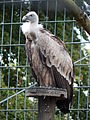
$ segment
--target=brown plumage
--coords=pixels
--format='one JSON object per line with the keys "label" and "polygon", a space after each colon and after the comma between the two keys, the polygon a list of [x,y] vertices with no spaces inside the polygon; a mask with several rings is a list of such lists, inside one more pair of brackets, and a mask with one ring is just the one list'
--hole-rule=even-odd
{"label": "brown plumage", "polygon": [[[68,53],[64,43],[60,39],[44,29],[43,27],[38,27],[40,26],[36,27],[32,30],[27,33],[29,34],[25,34],[26,38],[26,51],[29,63],[31,66],[33,73],[35,77],[39,83],[40,87],[41,86],[51,87],[49,86],[55,87],[62,88],[67,90],[67,99],[63,100],[57,100],[56,104],[59,109],[64,113],[70,112],[69,111],[69,104],[72,103],[73,99],[73,88],[74,70],[72,60],[69,54]],[[31,22],[30,25],[32,26]],[[30,13],[32,13],[31,11]]]}

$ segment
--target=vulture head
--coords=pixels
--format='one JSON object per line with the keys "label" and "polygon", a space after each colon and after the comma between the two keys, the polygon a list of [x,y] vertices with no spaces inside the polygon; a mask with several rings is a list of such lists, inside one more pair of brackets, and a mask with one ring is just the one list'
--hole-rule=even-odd
{"label": "vulture head", "polygon": [[33,23],[36,24],[34,23],[38,24],[39,18],[38,20],[38,15],[33,11],[32,11],[28,13],[22,18],[22,21],[27,22],[31,22],[31,24]]}
{"label": "vulture head", "polygon": [[23,25],[21,25],[21,29],[24,35],[26,36],[30,33],[32,33],[36,34],[38,30],[38,29],[44,27],[40,24],[38,24],[39,20],[38,15],[35,13],[37,12],[31,11],[28,13],[24,16],[23,15],[22,22],[23,20]]}

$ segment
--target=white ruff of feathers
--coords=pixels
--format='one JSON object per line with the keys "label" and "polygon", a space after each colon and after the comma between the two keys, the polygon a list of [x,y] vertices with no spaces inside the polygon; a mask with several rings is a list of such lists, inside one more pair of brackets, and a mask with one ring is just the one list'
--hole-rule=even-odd
{"label": "white ruff of feathers", "polygon": [[31,22],[26,22],[24,23],[23,24],[21,27],[23,34],[25,35],[30,33],[33,32],[37,34],[38,30],[44,27],[42,26],[44,25],[33,23],[32,25]]}
{"label": "white ruff of feathers", "polygon": [[24,22],[22,26],[21,24],[21,27],[23,34],[28,33],[30,33],[30,22],[25,22],[25,24]]}

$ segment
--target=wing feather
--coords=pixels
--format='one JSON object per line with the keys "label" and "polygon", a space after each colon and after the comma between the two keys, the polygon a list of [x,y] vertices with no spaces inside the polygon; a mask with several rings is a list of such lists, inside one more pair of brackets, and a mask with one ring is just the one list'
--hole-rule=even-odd
{"label": "wing feather", "polygon": [[63,42],[59,40],[59,37],[58,40],[56,36],[55,38],[51,33],[48,33],[48,32],[44,30],[44,32],[40,32],[40,34],[38,36],[39,42],[38,40],[37,46],[39,46],[39,53],[41,54],[38,54],[42,57],[40,57],[43,63],[50,68],[53,66],[55,67],[59,74],[60,74],[67,80],[70,85],[72,81],[71,80],[71,75],[73,75],[73,66],[72,59],[70,57],[70,55],[69,55]]}

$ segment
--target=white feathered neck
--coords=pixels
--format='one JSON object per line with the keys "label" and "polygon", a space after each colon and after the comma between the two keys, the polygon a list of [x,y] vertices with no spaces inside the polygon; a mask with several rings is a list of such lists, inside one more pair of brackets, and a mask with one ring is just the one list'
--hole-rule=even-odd
{"label": "white feathered neck", "polygon": [[31,22],[26,22],[24,23],[23,24],[21,27],[23,34],[25,35],[30,33],[33,32],[37,33],[38,30],[44,27],[42,26],[44,25],[33,23],[32,25]]}

